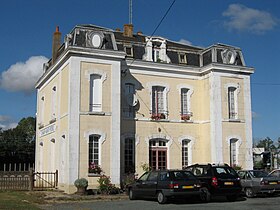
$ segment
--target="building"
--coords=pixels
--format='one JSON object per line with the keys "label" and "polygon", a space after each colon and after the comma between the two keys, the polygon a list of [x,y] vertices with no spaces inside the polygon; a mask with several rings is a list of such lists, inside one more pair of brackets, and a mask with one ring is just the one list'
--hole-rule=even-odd
{"label": "building", "polygon": [[70,33],[65,36],[64,43],[60,44],[61,33],[57,29],[53,37],[53,55],[49,62],[44,65],[44,73],[37,83],[37,118],[36,171],[53,171],[58,169],[59,177],[59,188],[69,193],[75,191],[73,183],[78,178],[84,177],[88,179],[91,187],[95,187],[99,174],[89,172],[89,164],[100,165],[105,174],[110,176],[113,184],[120,184],[125,174],[130,172],[143,173],[142,165],[148,165],[154,169],[173,168],[181,168],[194,163],[225,163],[241,166],[245,169],[253,169],[250,76],[255,70],[246,65],[240,48],[222,44],[215,44],[206,48],[190,46],[157,36],[149,37],[139,32],[133,34],[133,25],[125,24],[123,32],[119,29],[113,30],[93,25],[78,25]]}

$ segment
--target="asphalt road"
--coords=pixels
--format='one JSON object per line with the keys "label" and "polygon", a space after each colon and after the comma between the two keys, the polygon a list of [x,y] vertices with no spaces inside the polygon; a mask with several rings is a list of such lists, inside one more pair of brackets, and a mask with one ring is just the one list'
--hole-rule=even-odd
{"label": "asphalt road", "polygon": [[234,202],[230,202],[226,201],[223,197],[219,197],[215,198],[209,203],[202,203],[196,199],[192,199],[184,202],[178,200],[173,201],[170,203],[162,205],[158,204],[156,201],[150,200],[136,200],[132,201],[128,200],[110,201],[93,201],[58,204],[55,204],[42,207],[42,209],[67,210],[163,210],[167,209],[178,210],[182,209],[201,210],[258,210],[276,210],[280,209],[280,196],[276,196],[272,197],[261,197],[248,199],[246,198],[241,198]]}

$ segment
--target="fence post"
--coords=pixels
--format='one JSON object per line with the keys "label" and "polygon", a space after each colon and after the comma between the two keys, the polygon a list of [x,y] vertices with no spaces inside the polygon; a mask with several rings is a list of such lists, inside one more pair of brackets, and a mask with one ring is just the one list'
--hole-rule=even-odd
{"label": "fence post", "polygon": [[34,173],[33,169],[30,169],[29,172],[29,190],[32,191],[34,187]]}
{"label": "fence post", "polygon": [[55,180],[56,178],[55,183],[55,188],[59,187],[58,186],[58,170],[56,170]]}

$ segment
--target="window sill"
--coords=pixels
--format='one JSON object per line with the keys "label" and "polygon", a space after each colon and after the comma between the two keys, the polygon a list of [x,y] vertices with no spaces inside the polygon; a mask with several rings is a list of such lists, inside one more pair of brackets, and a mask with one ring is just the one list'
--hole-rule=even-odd
{"label": "window sill", "polygon": [[99,112],[92,111],[88,112],[89,114],[90,115],[99,115],[104,116],[105,114],[105,112]]}
{"label": "window sill", "polygon": [[101,177],[103,175],[100,174],[88,173],[88,177]]}
{"label": "window sill", "polygon": [[193,120],[182,120],[179,122],[184,123],[193,123]]}
{"label": "window sill", "polygon": [[241,120],[239,119],[228,119],[229,122],[241,122]]}
{"label": "window sill", "polygon": [[150,121],[155,122],[169,122],[171,120],[167,119],[150,119]]}

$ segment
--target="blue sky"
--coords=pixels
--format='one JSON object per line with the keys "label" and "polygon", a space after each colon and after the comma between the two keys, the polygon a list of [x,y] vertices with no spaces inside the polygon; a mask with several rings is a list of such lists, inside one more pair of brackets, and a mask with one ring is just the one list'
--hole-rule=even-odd
{"label": "blue sky", "polygon": [[[274,0],[244,0],[240,1],[222,0],[177,0],[155,34],[172,40],[185,42],[193,45],[206,47],[216,43],[223,43],[241,47],[247,66],[254,67],[255,71],[251,78],[253,125],[253,138],[260,138],[269,137],[276,141],[280,135],[280,56],[280,1]],[[42,72],[41,64],[51,57],[52,35],[58,25],[63,36],[68,33],[78,24],[94,24],[114,29],[121,28],[129,21],[128,12],[128,0],[40,0],[10,0],[1,2],[0,12],[1,28],[0,38],[1,42],[0,61],[0,127],[6,129],[15,126],[22,117],[35,116],[36,110],[36,92],[34,88],[35,83]],[[173,0],[133,0],[133,16],[134,32],[140,31],[150,36]]]}

